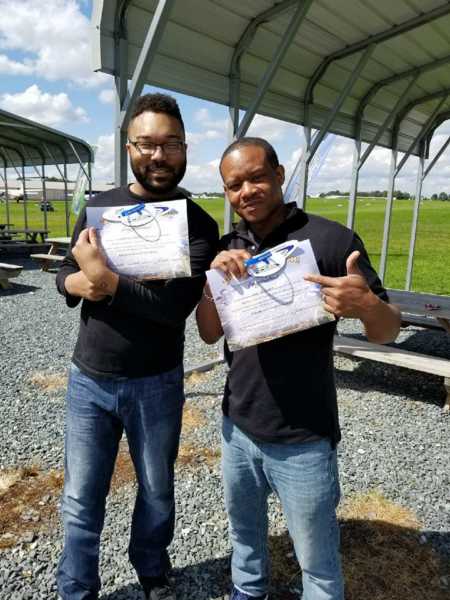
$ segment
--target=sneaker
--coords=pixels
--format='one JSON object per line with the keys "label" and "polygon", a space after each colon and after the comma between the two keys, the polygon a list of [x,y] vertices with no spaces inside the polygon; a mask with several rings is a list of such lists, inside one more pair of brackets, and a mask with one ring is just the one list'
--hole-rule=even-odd
{"label": "sneaker", "polygon": [[239,590],[234,586],[229,598],[229,600],[268,600],[268,595],[256,596],[252,596],[243,592]]}
{"label": "sneaker", "polygon": [[147,600],[176,600],[175,592],[167,576],[163,575],[158,577],[140,577],[139,579],[144,591]]}

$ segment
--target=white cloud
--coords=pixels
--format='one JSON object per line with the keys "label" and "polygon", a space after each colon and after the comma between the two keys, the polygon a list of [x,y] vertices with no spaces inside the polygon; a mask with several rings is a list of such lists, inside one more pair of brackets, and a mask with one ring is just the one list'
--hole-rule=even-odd
{"label": "white cloud", "polygon": [[221,139],[225,142],[225,138],[223,134],[219,131],[215,130],[209,130],[202,132],[186,132],[186,140],[189,145],[196,145],[204,142],[210,140],[216,140]]}
{"label": "white cloud", "polygon": [[90,24],[88,18],[81,12],[79,4],[74,0],[48,0],[44,3],[40,0],[0,0],[0,48],[21,52],[27,57],[21,62],[7,59],[3,66],[9,74],[33,74],[48,80],[69,80],[79,85],[91,87],[109,80],[108,75],[92,72],[91,65]]}
{"label": "white cloud", "polygon": [[296,125],[276,119],[260,115],[256,115],[251,124],[246,135],[264,138],[270,143],[276,146],[276,143],[284,139],[289,136],[297,136],[302,133],[302,128]]}
{"label": "white cloud", "polygon": [[222,191],[223,186],[218,167],[220,160],[219,158],[200,164],[188,164],[188,165],[185,177],[182,183],[183,187],[187,188],[192,192],[198,193],[208,191]]}
{"label": "white cloud", "polygon": [[23,92],[14,94],[4,94],[0,96],[0,105],[3,109],[46,125],[55,126],[63,122],[72,121],[88,122],[86,111],[82,108],[73,106],[67,94],[61,93],[53,95],[42,91],[37,85],[32,85]]}
{"label": "white cloud", "polygon": [[1,53],[0,58],[0,73],[11,75],[29,75],[33,73],[33,67],[28,64],[15,61],[8,58],[9,57]]}
{"label": "white cloud", "polygon": [[100,101],[101,102],[105,104],[111,104],[113,103],[115,98],[115,94],[114,90],[110,89],[102,89],[98,96]]}
{"label": "white cloud", "polygon": [[100,135],[95,144],[96,149],[95,156],[95,162],[93,172],[93,178],[95,181],[106,182],[110,182],[114,180],[114,134]]}
{"label": "white cloud", "polygon": [[210,111],[206,108],[200,108],[194,115],[194,120],[201,125],[204,129],[208,129],[217,131],[226,136],[228,129],[229,121],[226,119],[215,119],[211,116]]}

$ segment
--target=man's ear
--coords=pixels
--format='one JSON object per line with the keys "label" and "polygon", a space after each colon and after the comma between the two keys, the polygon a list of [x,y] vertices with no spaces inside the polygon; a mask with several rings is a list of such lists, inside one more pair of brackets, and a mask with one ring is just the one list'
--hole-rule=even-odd
{"label": "man's ear", "polygon": [[285,180],[285,170],[283,165],[278,165],[276,169],[276,173],[278,181],[280,184],[282,186]]}

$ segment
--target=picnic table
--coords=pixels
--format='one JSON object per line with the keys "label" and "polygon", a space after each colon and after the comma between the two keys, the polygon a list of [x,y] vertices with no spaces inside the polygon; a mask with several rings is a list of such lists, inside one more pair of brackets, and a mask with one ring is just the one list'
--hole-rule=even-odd
{"label": "picnic table", "polygon": [[[363,358],[387,364],[391,364],[443,377],[446,391],[446,398],[444,404],[444,411],[450,411],[450,358],[441,358],[421,353],[408,351],[395,346],[378,344],[342,335],[335,335],[334,348],[335,352],[357,358]],[[391,303],[397,305],[401,311],[402,325],[413,325],[434,330],[439,329],[443,330],[450,334],[450,297],[432,294],[424,294],[406,291],[388,289],[388,294]]]}
{"label": "picnic table", "polygon": [[14,229],[5,227],[2,233],[4,232],[6,236],[13,236],[17,235],[24,234],[27,242],[32,243],[37,243],[38,239],[39,235],[43,244],[45,241],[45,237],[48,233],[48,229],[33,229],[29,228],[21,229]]}
{"label": "picnic table", "polygon": [[60,262],[64,259],[64,255],[60,253],[63,249],[65,251],[70,245],[71,237],[55,237],[53,238],[47,238],[46,241],[51,244],[48,253],[31,254],[31,258],[38,260],[42,265],[42,271],[47,271],[52,264]]}

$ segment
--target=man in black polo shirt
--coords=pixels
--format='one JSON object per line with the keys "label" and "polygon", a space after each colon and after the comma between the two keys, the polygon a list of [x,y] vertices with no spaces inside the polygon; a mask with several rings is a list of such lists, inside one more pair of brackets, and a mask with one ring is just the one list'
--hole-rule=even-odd
{"label": "man in black polo shirt", "polygon": [[[230,534],[233,547],[232,570],[233,590],[229,600],[267,599],[268,579],[267,532],[267,497],[272,490],[279,496],[303,574],[304,600],[344,600],[339,550],[339,534],[335,511],[339,498],[336,446],[340,438],[334,377],[332,344],[336,326],[335,321],[231,353],[226,346],[226,358],[230,368],[226,383],[223,404],[223,473],[226,505],[230,523]],[[220,168],[227,198],[241,220],[230,234],[224,236],[220,243],[222,250],[211,264],[211,268],[221,269],[227,276],[246,277],[244,261],[253,255],[288,240],[310,240],[321,274],[307,276],[308,280],[321,285],[325,308],[336,315],[361,319],[370,340],[382,343],[395,339],[400,325],[399,311],[387,303],[386,293],[371,265],[361,240],[354,232],[332,221],[305,213],[293,204],[283,204],[282,187],[284,171],[273,148],[261,138],[242,138],[228,147],[222,157]],[[207,285],[197,311],[197,320],[201,337],[208,343],[216,342],[224,333]]]}
{"label": "man in black polo shirt", "polygon": [[98,246],[94,228],[86,229],[86,215],[83,211],[74,229],[72,246],[57,276],[57,288],[72,308],[83,299],[79,333],[73,357],[67,394],[65,478],[62,506],[65,534],[64,548],[57,572],[58,590],[64,600],[97,600],[100,587],[98,569],[100,535],[103,525],[106,499],[122,434],[125,430],[138,481],[138,490],[132,521],[129,555],[147,597],[153,600],[175,600],[175,593],[170,589],[167,573],[170,565],[167,550],[174,534],[174,462],[177,455],[184,397],[182,365],[185,321],[199,300],[205,280],[204,274],[217,250],[218,226],[178,185],[186,170],[186,150],[184,126],[178,106],[173,98],[160,94],[148,94],[138,99],[128,130],[128,151],[136,182],[98,195],[89,202],[89,206],[117,206],[181,199],[186,199],[192,277],[146,282],[116,274],[109,269]]}

